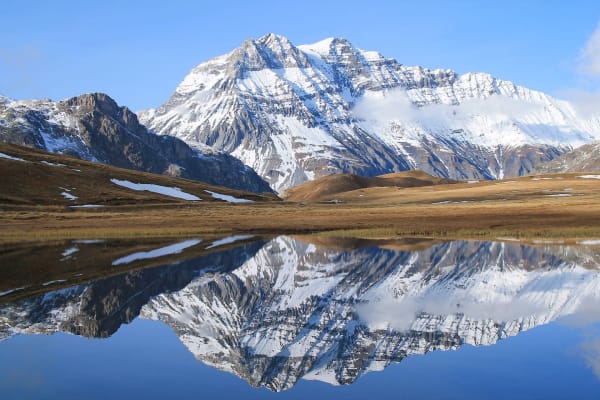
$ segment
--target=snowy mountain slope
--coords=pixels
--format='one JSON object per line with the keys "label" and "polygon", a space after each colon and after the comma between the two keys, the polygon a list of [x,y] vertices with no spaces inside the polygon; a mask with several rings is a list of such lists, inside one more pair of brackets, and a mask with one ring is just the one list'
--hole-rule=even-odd
{"label": "snowy mountain slope", "polygon": [[270,191],[268,185],[252,170],[233,157],[220,153],[208,148],[200,149],[193,149],[179,139],[167,136],[158,136],[139,123],[136,115],[125,107],[120,107],[109,96],[99,93],[93,93],[55,102],[48,100],[33,100],[15,101],[5,98],[0,99],[0,141],[27,146],[58,153],[73,155],[83,159],[105,163],[120,167],[193,179],[216,185],[258,192]]}
{"label": "snowy mountain slope", "polygon": [[192,145],[207,145],[231,153],[252,167],[278,191],[333,172],[347,172],[370,176],[407,169],[420,169],[443,177],[456,178],[500,178],[528,173],[537,163],[549,160],[574,147],[600,138],[600,118],[582,119],[570,104],[483,73],[457,74],[450,70],[434,70],[403,65],[378,53],[358,49],[346,40],[331,38],[311,45],[295,46],[285,37],[270,34],[255,40],[248,40],[232,52],[200,64],[187,75],[167,102],[158,108],[139,112],[140,119],[158,133],[177,136]]}

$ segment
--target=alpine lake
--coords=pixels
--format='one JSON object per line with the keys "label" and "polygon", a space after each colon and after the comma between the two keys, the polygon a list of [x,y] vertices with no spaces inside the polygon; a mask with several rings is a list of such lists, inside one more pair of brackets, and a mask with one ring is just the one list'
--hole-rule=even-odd
{"label": "alpine lake", "polygon": [[0,248],[0,390],[2,399],[332,399],[600,399],[600,241],[584,240],[578,242],[544,241],[521,242],[508,238],[495,241],[453,241],[415,238],[380,240],[302,236],[258,237],[240,234],[231,237],[133,240],[72,240]]}

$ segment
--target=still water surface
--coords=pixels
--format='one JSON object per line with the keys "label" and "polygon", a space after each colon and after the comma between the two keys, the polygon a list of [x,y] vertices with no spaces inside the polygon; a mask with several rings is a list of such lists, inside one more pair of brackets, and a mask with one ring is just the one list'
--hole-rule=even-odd
{"label": "still water surface", "polygon": [[7,399],[202,398],[275,398],[279,399],[334,398],[354,399],[383,397],[449,399],[478,398],[600,399],[600,247],[580,245],[418,240],[374,241],[279,237],[268,240],[240,236],[218,240],[194,239],[149,243],[81,241],[3,250],[0,311],[0,394]]}

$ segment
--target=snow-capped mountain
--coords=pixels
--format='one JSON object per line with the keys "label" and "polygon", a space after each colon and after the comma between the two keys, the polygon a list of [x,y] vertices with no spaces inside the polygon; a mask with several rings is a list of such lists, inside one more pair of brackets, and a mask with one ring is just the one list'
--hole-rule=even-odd
{"label": "snow-capped mountain", "polygon": [[[600,261],[596,248],[555,245],[533,247],[517,244],[461,241],[434,243],[424,250],[396,250],[367,247],[351,250],[327,249],[286,237],[279,237],[259,247],[248,246],[231,258],[233,269],[224,269],[222,260],[207,260],[182,266],[140,271],[75,289],[13,304],[0,309],[0,326],[7,336],[16,333],[48,333],[60,329],[81,334],[100,335],[114,332],[119,320],[128,322],[139,312],[143,318],[163,321],[170,326],[184,344],[199,360],[222,370],[236,374],[255,386],[264,386],[276,391],[290,388],[300,379],[315,379],[334,384],[350,384],[366,372],[379,370],[410,355],[457,348],[463,344],[491,345],[499,340],[576,312],[593,313],[600,299]],[[108,324],[112,329],[97,330],[97,325]]]}
{"label": "snow-capped mountain", "polygon": [[32,147],[52,152],[73,155],[83,159],[105,163],[120,167],[193,179],[216,185],[258,192],[270,191],[268,184],[259,177],[255,172],[233,157],[206,147],[202,149],[193,149],[179,139],[168,136],[158,136],[138,122],[137,116],[125,107],[119,107],[113,99],[101,93],[83,95],[57,102],[46,100],[33,100],[15,101],[0,96],[0,141]]}
{"label": "snow-capped mountain", "polygon": [[278,191],[314,178],[336,172],[347,172],[369,176],[409,169],[420,169],[439,176],[453,178],[499,178],[525,174],[540,162],[547,161],[572,148],[600,138],[600,119],[581,119],[569,103],[482,73],[458,74],[450,70],[406,66],[376,52],[358,49],[345,39],[332,38],[310,45],[295,46],[286,37],[270,34],[255,40],[246,40],[238,50],[197,65],[183,80],[168,101],[158,108],[139,112],[140,119],[158,133],[177,136],[193,146],[208,145],[236,156],[253,168]]}

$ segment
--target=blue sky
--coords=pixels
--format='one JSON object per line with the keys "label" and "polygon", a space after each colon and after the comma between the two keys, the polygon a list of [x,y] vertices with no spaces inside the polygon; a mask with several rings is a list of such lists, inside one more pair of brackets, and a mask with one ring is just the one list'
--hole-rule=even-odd
{"label": "blue sky", "polygon": [[3,0],[0,14],[0,94],[15,98],[49,98],[57,100],[91,91],[102,91],[134,110],[157,106],[166,100],[190,69],[201,62],[228,52],[237,47],[246,39],[272,32],[287,36],[295,44],[312,43],[331,36],[344,37],[360,48],[378,51],[407,65],[421,65],[433,68],[451,68],[458,72],[483,71],[528,87],[559,95],[573,89],[595,93],[598,86],[600,74],[581,66],[581,57],[587,42],[587,58],[593,57],[597,48],[588,46],[600,20],[600,1],[589,0],[553,1],[376,1],[309,1],[295,2],[273,1],[112,1],[25,1]]}

